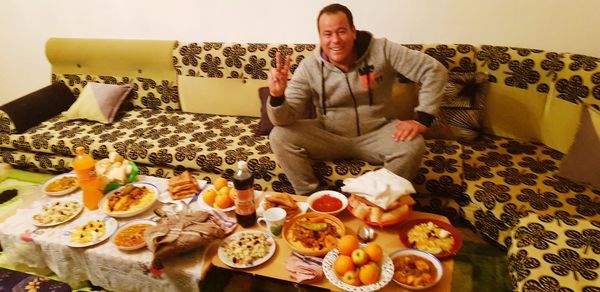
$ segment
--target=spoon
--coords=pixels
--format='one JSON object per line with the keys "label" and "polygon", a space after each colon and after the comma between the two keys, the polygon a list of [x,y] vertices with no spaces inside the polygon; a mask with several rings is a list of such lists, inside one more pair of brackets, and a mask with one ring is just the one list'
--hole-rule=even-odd
{"label": "spoon", "polygon": [[372,241],[375,237],[375,230],[367,225],[363,225],[359,227],[357,231],[357,235],[359,240],[364,243]]}

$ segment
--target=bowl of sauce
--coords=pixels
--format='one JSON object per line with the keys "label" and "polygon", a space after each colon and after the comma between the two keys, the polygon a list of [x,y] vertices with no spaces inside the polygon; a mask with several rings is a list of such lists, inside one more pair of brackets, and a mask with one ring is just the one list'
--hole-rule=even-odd
{"label": "bowl of sauce", "polygon": [[326,190],[322,191],[319,191],[312,194],[307,198],[307,202],[311,210],[318,213],[334,215],[342,211],[347,207],[348,201],[347,197],[340,193],[335,191]]}

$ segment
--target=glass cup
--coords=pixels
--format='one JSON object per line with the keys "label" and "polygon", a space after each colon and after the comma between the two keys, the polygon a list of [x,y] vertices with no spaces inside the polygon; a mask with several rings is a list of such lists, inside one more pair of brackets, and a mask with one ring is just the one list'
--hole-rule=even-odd
{"label": "glass cup", "polygon": [[262,216],[257,219],[257,224],[268,230],[271,235],[276,236],[280,236],[282,229],[284,223],[287,215],[286,211],[284,209],[277,207],[273,207],[275,208],[270,208],[264,211]]}

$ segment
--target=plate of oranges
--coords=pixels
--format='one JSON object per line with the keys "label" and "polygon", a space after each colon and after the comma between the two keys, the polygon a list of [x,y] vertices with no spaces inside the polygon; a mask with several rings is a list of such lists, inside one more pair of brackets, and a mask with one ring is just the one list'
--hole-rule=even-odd
{"label": "plate of oranges", "polygon": [[360,244],[355,235],[345,235],[338,240],[337,247],[328,252],[323,259],[323,271],[327,279],[335,286],[346,291],[375,291],[385,287],[392,280],[394,272],[394,266],[390,257],[383,253],[381,246],[374,242],[366,244]]}

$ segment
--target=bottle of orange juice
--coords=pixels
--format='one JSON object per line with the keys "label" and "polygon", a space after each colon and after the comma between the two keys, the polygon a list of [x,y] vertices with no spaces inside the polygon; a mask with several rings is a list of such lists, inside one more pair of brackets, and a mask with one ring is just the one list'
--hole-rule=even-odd
{"label": "bottle of orange juice", "polygon": [[95,171],[95,161],[93,157],[85,152],[84,147],[76,147],[76,156],[73,161],[72,165],[77,175],[79,182],[79,184],[83,191],[83,203],[86,208],[90,210],[94,210],[98,208],[98,204],[103,195],[102,191],[98,189],[100,181]]}

